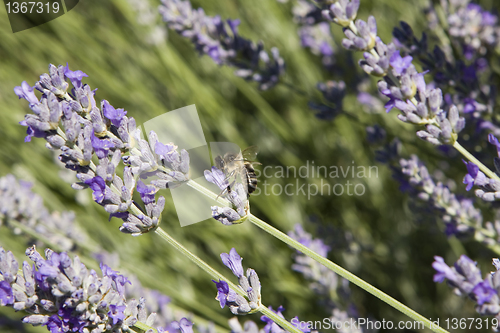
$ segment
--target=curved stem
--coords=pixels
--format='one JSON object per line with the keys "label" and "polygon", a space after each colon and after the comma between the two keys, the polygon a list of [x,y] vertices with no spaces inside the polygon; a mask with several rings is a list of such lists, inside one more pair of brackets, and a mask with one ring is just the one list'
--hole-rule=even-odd
{"label": "curved stem", "polygon": [[371,285],[355,275],[325,258],[273,227],[253,215],[250,214],[249,219],[255,225],[292,247],[300,251],[321,264],[380,299],[406,315],[415,320],[423,323],[428,328],[434,332],[447,333],[447,331],[440,327],[435,325],[431,321],[380,290]]}

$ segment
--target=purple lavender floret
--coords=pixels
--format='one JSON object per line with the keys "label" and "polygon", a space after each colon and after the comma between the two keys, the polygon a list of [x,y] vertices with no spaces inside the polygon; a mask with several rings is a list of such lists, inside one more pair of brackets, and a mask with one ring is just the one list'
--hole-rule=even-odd
{"label": "purple lavender floret", "polygon": [[224,280],[219,280],[219,282],[212,280],[216,285],[218,291],[216,299],[219,301],[221,308],[224,308],[227,302],[228,303],[235,302],[236,298],[236,292],[230,289],[227,283],[228,282],[222,281]]}
{"label": "purple lavender floret", "polygon": [[139,193],[143,202],[147,205],[153,203],[155,200],[155,193],[159,190],[153,186],[149,186],[145,185],[142,181],[139,180],[137,186],[137,190]]}
{"label": "purple lavender floret", "polygon": [[21,85],[21,86],[16,87],[15,86],[14,91],[19,98],[19,99],[23,98],[27,100],[30,104],[36,104],[40,103],[34,92],[35,87],[31,87],[26,81],[23,81]]}
{"label": "purple lavender floret", "polygon": [[476,285],[472,291],[476,296],[478,305],[483,305],[484,303],[488,303],[497,294],[496,290],[491,287],[489,282],[488,280],[484,280]]}
{"label": "purple lavender floret", "polygon": [[103,178],[99,176],[97,176],[92,178],[84,180],[84,183],[90,187],[92,191],[93,198],[95,202],[100,203],[104,200],[104,197],[106,189],[106,184]]}
{"label": "purple lavender floret", "polygon": [[467,295],[477,303],[476,310],[480,315],[493,315],[500,316],[500,299],[498,293],[500,289],[500,276],[496,271],[486,275],[484,279],[481,276],[481,272],[477,267],[477,263],[466,256],[462,255],[452,268],[447,266],[443,258],[436,256],[435,261],[432,266],[437,272],[434,276],[434,281],[442,283],[445,279],[458,295]]}
{"label": "purple lavender floret", "polygon": [[285,66],[284,61],[280,56],[277,48],[271,48],[271,56],[264,50],[262,42],[257,44],[240,36],[238,30],[239,20],[223,20],[218,16],[211,17],[206,15],[202,8],[194,9],[188,0],[162,0],[162,4],[159,8],[160,13],[169,27],[191,41],[200,54],[207,54],[218,64],[236,67],[235,75],[258,83],[260,89],[267,90],[279,82],[280,76],[284,74]]}
{"label": "purple lavender floret", "polygon": [[466,175],[463,180],[463,184],[467,184],[466,189],[468,192],[474,185],[479,186],[483,186],[488,184],[489,180],[484,173],[480,171],[478,166],[472,162],[463,161],[466,165],[468,173]]}
{"label": "purple lavender floret", "polygon": [[5,306],[13,304],[15,300],[13,293],[12,287],[8,281],[0,281],[0,306]]}
{"label": "purple lavender floret", "polygon": [[392,55],[390,58],[390,64],[397,75],[401,75],[405,70],[409,68],[412,63],[413,58],[412,57],[408,55],[404,57],[401,57],[400,52],[399,50],[396,50]]}
{"label": "purple lavender floret", "polygon": [[226,176],[223,171],[219,170],[216,166],[212,166],[211,171],[205,170],[204,174],[207,181],[216,185],[222,190],[226,190],[229,186],[229,182],[226,178]]}
{"label": "purple lavender floret", "polygon": [[237,252],[235,248],[232,248],[229,253],[222,253],[220,256],[224,265],[231,269],[231,270],[236,277],[240,278],[244,274],[242,264],[242,259]]}
{"label": "purple lavender floret", "polygon": [[127,113],[128,112],[123,110],[125,109],[116,109],[106,101],[104,99],[103,104],[103,113],[106,118],[110,120],[112,124],[118,128],[120,127],[122,121]]}
{"label": "purple lavender floret", "polygon": [[83,77],[88,77],[88,75],[82,71],[80,70],[72,71],[69,69],[69,65],[68,62],[66,66],[64,69],[64,74],[66,78],[70,79],[71,82],[75,88],[81,88],[82,86],[82,81]]}
{"label": "purple lavender floret", "polygon": [[122,305],[117,305],[111,304],[109,307],[110,311],[108,312],[108,316],[112,319],[113,325],[115,325],[120,322],[121,322],[125,319],[125,315],[124,312],[126,308],[126,306]]}

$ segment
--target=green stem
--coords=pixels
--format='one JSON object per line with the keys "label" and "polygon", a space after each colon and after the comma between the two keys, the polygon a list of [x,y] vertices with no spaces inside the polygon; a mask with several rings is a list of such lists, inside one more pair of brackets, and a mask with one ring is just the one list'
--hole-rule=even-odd
{"label": "green stem", "polygon": [[292,247],[300,251],[329,269],[365,290],[416,321],[423,322],[423,324],[434,332],[447,333],[447,331],[440,327],[435,325],[429,320],[390,296],[361,279],[348,271],[316,253],[300,243],[291,238],[285,234],[256,217],[250,214],[248,218],[252,223]]}
{"label": "green stem", "polygon": [[190,187],[194,189],[203,194],[209,198],[214,200],[220,204],[226,207],[230,207],[231,203],[226,199],[221,196],[220,196],[209,190],[207,188],[192,180],[188,180],[186,184]]}
{"label": "green stem", "polygon": [[227,282],[230,288],[245,298],[246,294],[238,286],[233,283],[226,277],[214,269],[209,265],[178,242],[160,227],[158,227],[155,231],[160,237],[172,246],[178,251],[189,259],[207,273],[214,279],[222,280]]}
{"label": "green stem", "polygon": [[[210,275],[212,278],[221,280],[226,281],[231,289],[243,297],[247,296],[240,287],[231,282],[229,279],[214,269],[209,265],[178,242],[162,229],[159,226],[155,231],[161,238],[167,242],[177,250]],[[303,333],[285,320],[266,308],[262,303],[257,310],[270,318],[274,321],[279,325],[286,329],[290,332],[299,333]]]}
{"label": "green stem", "polygon": [[285,319],[281,317],[269,309],[262,305],[258,308],[258,311],[272,320],[281,327],[289,332],[294,332],[303,333],[298,328],[294,326],[289,322]]}
{"label": "green stem", "polygon": [[494,179],[500,181],[500,178],[493,172],[487,167],[484,165],[470,153],[457,142],[459,141],[455,141],[453,145],[453,147],[457,150],[465,157],[470,161],[477,165],[481,171],[485,173],[489,178]]}

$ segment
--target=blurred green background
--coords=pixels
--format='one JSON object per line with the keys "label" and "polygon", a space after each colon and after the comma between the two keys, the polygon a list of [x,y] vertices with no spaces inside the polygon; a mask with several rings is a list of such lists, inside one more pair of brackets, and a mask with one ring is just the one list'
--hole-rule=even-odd
{"label": "blurred green background", "polygon": [[[133,238],[118,232],[119,220],[110,221],[102,208],[92,202],[89,190],[78,195],[60,175],[63,170],[40,139],[24,144],[25,128],[17,124],[29,110],[26,100],[19,101],[12,89],[25,79],[31,86],[51,63],[56,65],[69,63],[71,70],[80,69],[90,76],[83,81],[97,90],[96,101],[107,99],[115,108],[124,108],[139,124],[165,112],[196,103],[207,142],[226,141],[237,143],[241,147],[256,145],[260,147],[259,161],[265,166],[301,166],[314,161],[315,165],[336,166],[378,166],[378,177],[356,180],[366,185],[364,196],[333,195],[315,196],[256,196],[251,198],[252,213],[286,233],[297,223],[302,224],[307,231],[320,236],[332,247],[329,258],[429,318],[436,319],[477,317],[472,302],[454,295],[447,286],[433,284],[433,255],[441,255],[451,264],[464,252],[478,261],[484,272],[492,269],[489,263],[493,254],[480,245],[445,238],[438,218],[410,211],[408,195],[402,195],[388,167],[375,161],[374,149],[367,144],[364,124],[379,124],[387,129],[389,138],[397,136],[404,141],[403,156],[418,152],[432,171],[439,169],[457,182],[457,191],[463,192],[462,180],[464,169],[458,157],[444,162],[433,147],[416,139],[414,127],[397,121],[394,112],[386,116],[383,109],[375,113],[366,113],[357,101],[355,91],[348,90],[343,109],[358,117],[358,122],[341,115],[333,121],[319,121],[307,107],[308,99],[281,85],[265,92],[258,91],[255,85],[233,76],[233,69],[218,66],[207,56],[200,57],[188,42],[170,30],[166,41],[156,44],[148,42],[152,27],[162,22],[156,15],[150,25],[139,24],[137,6],[123,0],[101,1],[86,0],[62,17],[40,26],[12,34],[4,7],[0,11],[0,176],[10,173],[34,183],[34,191],[41,195],[50,210],[74,210],[79,224],[107,251],[119,253],[121,261],[148,287],[156,289],[172,297],[173,304],[227,329],[228,309],[221,309],[215,299],[216,290],[208,275],[177,253],[154,234]],[[235,247],[244,259],[243,264],[256,270],[261,280],[264,305],[284,306],[287,319],[297,315],[302,320],[320,320],[331,315],[325,311],[303,277],[291,269],[293,250],[249,223],[225,228],[212,220],[181,228],[170,197],[161,224],[176,239],[224,274],[230,274],[220,261],[219,254]],[[291,12],[292,2],[280,3],[274,0],[227,0],[223,1],[193,1],[194,9],[202,5],[208,15],[220,14],[224,18],[241,18],[241,35],[254,40],[263,40],[266,47],[277,46],[287,65],[285,80],[315,96],[315,83],[329,79],[350,81],[350,76],[361,75],[358,66],[343,67],[344,77],[335,76],[323,69],[320,59],[301,47]],[[385,41],[391,40],[391,32],[401,19],[411,24],[418,36],[427,28],[422,11],[427,1],[363,0],[358,17],[365,19],[371,14],[377,18],[380,35]],[[351,301],[358,307],[360,317],[397,321],[408,319],[381,301],[352,285]],[[15,252],[21,261],[28,240],[3,226],[0,230],[0,245]],[[42,332],[46,329],[13,325],[22,314],[0,307],[0,317],[15,319],[1,328],[2,332]],[[269,182],[278,184],[295,183],[296,179],[272,178]],[[349,55],[338,44],[336,49],[339,59],[348,59]],[[155,1],[140,1],[154,10],[159,3]],[[341,30],[333,26],[336,42],[341,40]],[[298,179],[302,183],[320,183],[317,179]],[[345,179],[325,179],[332,185]],[[479,2],[491,9],[491,0]],[[260,323],[258,314],[250,318]],[[354,54],[355,62],[362,55]]]}

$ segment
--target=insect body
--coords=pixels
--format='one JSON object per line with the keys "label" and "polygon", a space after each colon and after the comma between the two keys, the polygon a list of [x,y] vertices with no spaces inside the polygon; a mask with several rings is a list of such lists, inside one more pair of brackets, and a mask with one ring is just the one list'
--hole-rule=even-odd
{"label": "insect body", "polygon": [[258,146],[251,146],[239,153],[227,153],[222,156],[217,156],[215,159],[216,167],[224,172],[227,178],[233,180],[227,188],[227,193],[231,193],[231,187],[237,182],[242,183],[248,196],[256,190],[258,181],[253,164],[261,164],[253,161],[258,153]]}

